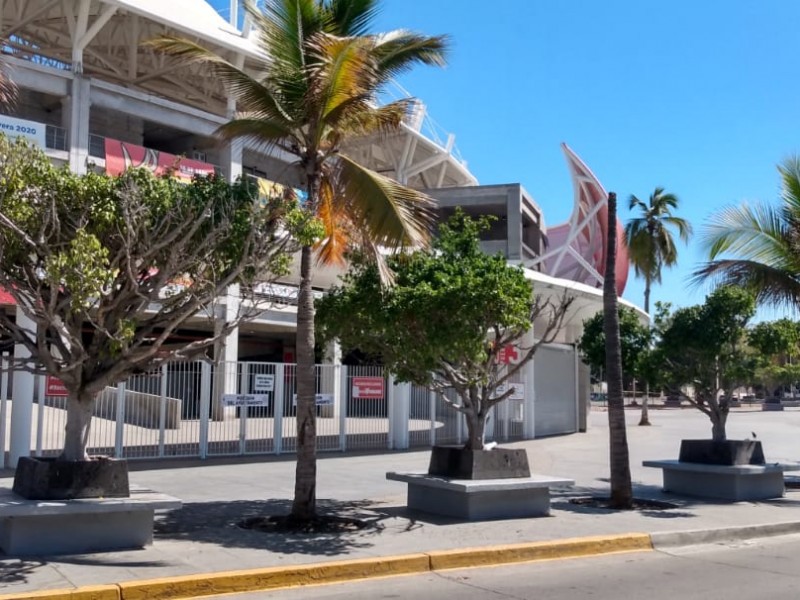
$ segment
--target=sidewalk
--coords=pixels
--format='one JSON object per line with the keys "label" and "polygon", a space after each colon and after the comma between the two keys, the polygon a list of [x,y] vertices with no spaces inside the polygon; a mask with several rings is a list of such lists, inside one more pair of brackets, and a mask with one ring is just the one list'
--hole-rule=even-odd
{"label": "sidewalk", "polygon": [[[318,468],[318,494],[320,511],[353,514],[373,522],[376,527],[345,534],[293,535],[269,534],[239,529],[235,522],[250,516],[287,513],[293,492],[294,460],[292,456],[232,462],[131,463],[131,483],[182,498],[185,508],[162,516],[157,522],[154,545],[144,550],[63,557],[17,559],[0,555],[0,595],[186,575],[388,556],[526,542],[547,542],[569,538],[632,533],[663,534],[667,532],[698,531],[750,527],[732,535],[752,536],[800,530],[800,492],[790,488],[784,498],[769,502],[713,503],[671,496],[660,491],[660,470],[641,468],[642,460],[677,457],[680,438],[709,438],[711,422],[698,411],[687,409],[651,410],[652,427],[637,427],[638,411],[627,410],[631,465],[636,497],[665,500],[678,505],[675,509],[614,512],[570,504],[570,497],[607,493],[608,461],[606,412],[592,411],[588,433],[523,442],[512,445],[527,448],[533,472],[576,479],[576,487],[554,492],[550,518],[464,523],[405,512],[405,485],[384,480],[385,471],[425,470],[429,451],[348,456],[321,453]],[[745,410],[730,415],[728,429],[729,438],[751,438],[753,431],[762,442],[768,463],[800,460],[797,433],[800,426],[800,410],[757,412]],[[6,473],[0,485],[11,487],[10,474]]]}

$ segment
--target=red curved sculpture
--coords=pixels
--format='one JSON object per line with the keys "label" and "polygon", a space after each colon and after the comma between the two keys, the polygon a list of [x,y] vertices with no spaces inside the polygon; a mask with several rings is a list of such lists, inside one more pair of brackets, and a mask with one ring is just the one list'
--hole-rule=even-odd
{"label": "red curved sculpture", "polygon": [[[542,258],[543,271],[551,276],[575,281],[602,288],[607,244],[608,216],[607,193],[589,168],[567,145],[562,143],[562,149],[566,157],[572,178],[574,190],[574,209],[568,222],[547,229],[547,248]],[[618,296],[624,292],[629,270],[628,250],[624,238],[622,224],[617,220],[617,251],[615,273]]]}

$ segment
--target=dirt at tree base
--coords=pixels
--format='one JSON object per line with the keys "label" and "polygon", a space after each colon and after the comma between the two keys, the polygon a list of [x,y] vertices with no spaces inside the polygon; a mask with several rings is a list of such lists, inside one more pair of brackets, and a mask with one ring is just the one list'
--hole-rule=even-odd
{"label": "dirt at tree base", "polygon": [[274,516],[253,517],[245,519],[237,523],[239,528],[271,533],[348,533],[369,528],[375,528],[375,524],[364,520],[351,517],[326,515],[318,515],[310,519],[299,519],[290,515],[272,515]]}
{"label": "dirt at tree base", "polygon": [[[568,503],[586,507],[610,510],[624,510],[613,508],[609,497],[599,496],[590,496],[592,497],[571,498]],[[634,498],[632,506],[630,510],[667,510],[681,508],[677,505],[669,502],[649,499]]]}

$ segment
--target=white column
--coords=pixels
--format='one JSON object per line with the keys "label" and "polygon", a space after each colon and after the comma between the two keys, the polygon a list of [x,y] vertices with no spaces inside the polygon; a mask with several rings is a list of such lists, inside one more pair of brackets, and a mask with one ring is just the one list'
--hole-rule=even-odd
{"label": "white column", "polygon": [[[534,367],[535,355],[534,359],[528,362],[522,369],[522,378],[525,388],[525,393],[523,403],[523,437],[526,439],[535,439],[535,388]],[[533,326],[523,338],[522,343],[522,348],[528,348],[532,346],[534,342]]]}
{"label": "white column", "polygon": [[389,383],[390,389],[388,410],[389,424],[389,434],[390,438],[389,443],[390,448],[396,450],[407,449],[409,446],[409,410],[411,390],[411,383],[394,383],[394,378],[390,376]]}
{"label": "white column", "polygon": [[[11,417],[10,444],[10,466],[15,469],[19,458],[30,455],[32,434],[32,418],[34,394],[34,374],[21,370],[18,365],[14,370]],[[16,313],[16,322],[33,334],[36,328],[35,323],[30,319],[17,306]],[[29,358],[31,354],[25,346],[19,344],[15,346],[14,353],[15,362]]]}
{"label": "white column", "polygon": [[64,118],[64,125],[68,130],[69,166],[72,171],[79,174],[87,173],[87,163],[89,156],[89,127],[90,105],[90,80],[76,73],[71,84],[71,96],[63,100]]}
{"label": "white column", "polygon": [[320,408],[320,416],[337,418],[341,416],[343,398],[342,394],[343,386],[342,380],[344,371],[342,367],[341,360],[342,356],[341,347],[338,341],[334,340],[326,345],[322,364],[330,366],[323,367],[325,371],[331,370],[331,377],[326,372],[323,378],[325,388],[322,393],[333,393],[333,406],[324,406]]}
{"label": "white column", "polygon": [[221,153],[222,158],[220,166],[224,169],[227,181],[231,183],[235,182],[242,175],[243,149],[243,143],[239,140],[235,140],[224,147]]}

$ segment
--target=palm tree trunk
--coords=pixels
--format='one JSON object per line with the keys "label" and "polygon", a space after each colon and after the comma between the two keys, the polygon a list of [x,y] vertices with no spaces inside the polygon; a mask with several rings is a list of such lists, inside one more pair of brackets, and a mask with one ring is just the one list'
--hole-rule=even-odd
{"label": "palm tree trunk", "polygon": [[650,426],[651,424],[649,417],[649,383],[646,383],[646,387],[643,399],[640,419],[639,426]]}
{"label": "palm tree trunk", "polygon": [[645,277],[644,301],[644,310],[649,316],[650,312],[649,308],[650,306],[651,282],[649,277]]}
{"label": "palm tree trunk", "polygon": [[606,366],[610,456],[610,480],[611,488],[610,501],[612,508],[627,509],[632,508],[632,491],[623,397],[621,350],[616,282],[616,244],[617,240],[616,203],[616,193],[610,192],[608,198],[608,225],[606,259],[603,290],[604,330],[606,341]]}
{"label": "palm tree trunk", "polygon": [[316,510],[316,433],[315,394],[316,393],[314,311],[311,274],[312,248],[308,245],[303,247],[301,252],[300,281],[298,296],[296,349],[297,353],[296,378],[297,386],[297,455],[295,489],[291,517],[298,520],[309,520],[315,516]]}

